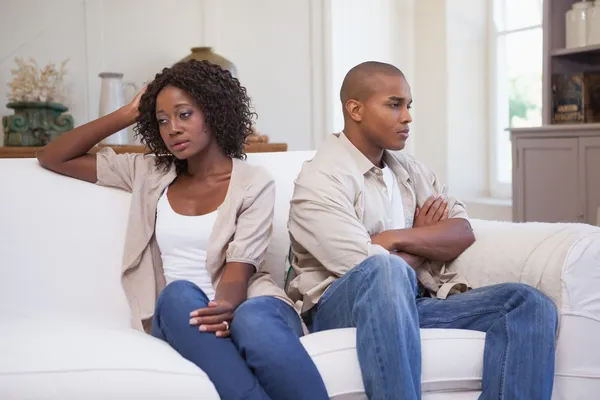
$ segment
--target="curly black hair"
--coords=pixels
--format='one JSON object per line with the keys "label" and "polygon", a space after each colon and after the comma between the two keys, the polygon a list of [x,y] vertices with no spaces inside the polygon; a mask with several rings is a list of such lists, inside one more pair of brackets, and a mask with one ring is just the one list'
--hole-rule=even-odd
{"label": "curly black hair", "polygon": [[192,96],[204,115],[205,122],[216,139],[217,143],[226,155],[234,158],[245,159],[244,146],[247,136],[253,132],[253,119],[257,116],[251,107],[251,102],[246,90],[240,83],[238,79],[233,77],[230,72],[213,63],[206,61],[191,60],[183,62],[179,62],[170,68],[164,68],[148,86],[146,91],[140,99],[139,114],[134,129],[136,136],[140,138],[141,143],[148,148],[149,153],[156,155],[156,167],[168,170],[175,163],[177,174],[185,172],[187,168],[187,161],[178,159],[170,152],[160,136],[158,122],[156,118],[156,100],[159,93],[165,86],[170,85],[184,90]]}

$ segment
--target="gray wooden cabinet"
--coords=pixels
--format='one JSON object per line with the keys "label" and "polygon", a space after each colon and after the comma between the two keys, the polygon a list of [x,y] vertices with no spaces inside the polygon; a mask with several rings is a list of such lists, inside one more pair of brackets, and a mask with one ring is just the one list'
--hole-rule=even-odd
{"label": "gray wooden cabinet", "polygon": [[572,124],[552,124],[553,101],[552,78],[553,74],[566,74],[596,71],[600,71],[600,46],[596,45],[574,48],[565,48],[565,13],[571,6],[574,0],[545,0],[543,4],[543,70],[542,127],[511,129],[513,178],[513,220],[519,222],[535,221],[548,222],[582,222],[600,226],[600,123]]}
{"label": "gray wooden cabinet", "polygon": [[554,125],[536,128],[516,129],[511,130],[513,154],[513,219],[517,222],[581,222],[596,225],[600,224],[600,124],[583,124],[581,125]]}

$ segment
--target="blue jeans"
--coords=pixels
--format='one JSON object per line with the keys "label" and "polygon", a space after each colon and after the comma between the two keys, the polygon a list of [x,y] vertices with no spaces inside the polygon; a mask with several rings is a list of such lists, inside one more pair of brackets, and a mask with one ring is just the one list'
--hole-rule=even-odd
{"label": "blue jeans", "polygon": [[327,290],[308,316],[311,331],[351,327],[357,327],[357,351],[366,393],[370,400],[421,399],[421,348],[419,328],[444,328],[465,329],[486,332],[484,355],[483,392],[480,399],[534,400],[551,398],[554,375],[555,337],[557,326],[557,313],[552,301],[534,288],[523,284],[510,283],[474,289],[465,293],[450,296],[445,300],[421,297],[417,299],[417,285],[415,271],[399,257],[392,255],[378,255],[369,258],[335,281]]}
{"label": "blue jeans", "polygon": [[[281,301],[270,297],[250,299],[238,307],[231,325],[231,334],[244,346],[248,343],[261,343],[263,347],[241,347],[239,351],[232,338],[219,338],[213,333],[200,332],[198,327],[189,324],[189,313],[196,309],[207,307],[209,300],[201,289],[189,281],[175,281],[166,286],[158,298],[152,328],[152,335],[165,341],[185,358],[192,362],[205,372],[213,383],[222,400],[263,400],[284,398],[297,399],[320,399],[315,388],[301,387],[308,380],[318,388],[322,381],[318,372],[299,340],[299,335],[302,331],[299,317],[293,309]],[[276,372],[267,368],[263,369],[263,362],[270,362],[274,360],[278,362],[279,368]],[[260,332],[250,325],[248,331],[242,331],[249,321],[260,321]],[[262,352],[260,357],[244,360],[244,356],[254,352]]]}
{"label": "blue jeans", "polygon": [[231,327],[231,335],[241,354],[265,391],[273,400],[329,400],[328,395],[320,374],[299,339],[303,334],[301,319],[294,309],[282,300],[268,296],[263,296],[249,299],[240,305],[235,312]]}

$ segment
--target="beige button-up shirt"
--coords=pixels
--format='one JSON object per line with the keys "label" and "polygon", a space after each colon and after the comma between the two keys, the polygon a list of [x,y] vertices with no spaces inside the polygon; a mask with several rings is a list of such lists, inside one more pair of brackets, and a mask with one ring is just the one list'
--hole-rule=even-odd
{"label": "beige button-up shirt", "polygon": [[[385,248],[371,243],[371,236],[392,228],[391,212],[382,170],[374,165],[342,133],[331,135],[313,159],[305,163],[295,183],[288,224],[292,253],[292,266],[296,275],[288,287],[288,293],[292,300],[301,304],[302,313],[313,307],[330,284],[370,256],[390,253]],[[384,162],[393,171],[401,192],[406,228],[412,228],[416,206],[422,206],[431,195],[445,195],[448,199],[449,218],[468,218],[464,204],[447,195],[447,188],[440,183],[435,174],[412,157],[402,153],[384,152]],[[430,295],[444,299],[448,294],[468,290],[468,283],[443,263],[426,261],[417,271],[418,279]]]}
{"label": "beige button-up shirt", "polygon": [[[118,155],[109,147],[97,153],[97,184],[119,188],[132,193],[130,209],[122,267],[122,282],[132,313],[132,326],[140,330],[151,321],[157,297],[165,285],[165,281],[160,252],[154,233],[157,203],[161,195],[176,177],[175,168],[165,171],[155,167],[154,157],[138,154],[126,154]],[[252,165],[237,159],[233,159],[233,166],[228,190],[224,201],[218,208],[217,218],[210,236],[207,254],[206,267],[216,288],[227,262],[241,262],[253,265],[257,270],[249,282],[248,297],[274,296],[294,306],[285,293],[273,280],[264,261],[272,230],[275,196],[275,182],[264,168]]]}

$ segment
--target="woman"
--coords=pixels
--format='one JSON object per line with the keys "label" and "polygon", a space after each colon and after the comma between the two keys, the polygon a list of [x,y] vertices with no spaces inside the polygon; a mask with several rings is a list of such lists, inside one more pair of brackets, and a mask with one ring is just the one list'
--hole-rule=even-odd
{"label": "woman", "polygon": [[[132,325],[139,329],[151,327],[152,335],[167,342],[184,357],[193,362],[208,374],[222,399],[328,399],[320,374],[299,341],[302,330],[301,320],[286,295],[273,281],[263,265],[271,233],[275,193],[274,181],[264,169],[245,163],[244,142],[251,130],[254,114],[244,87],[230,73],[211,63],[192,60],[163,70],[129,105],[56,138],[36,155],[42,166],[55,172],[101,185],[120,188],[133,193],[124,255],[122,280],[132,311]],[[152,154],[116,154],[109,147],[95,155],[87,153],[96,143],[134,123],[136,134]]]}

